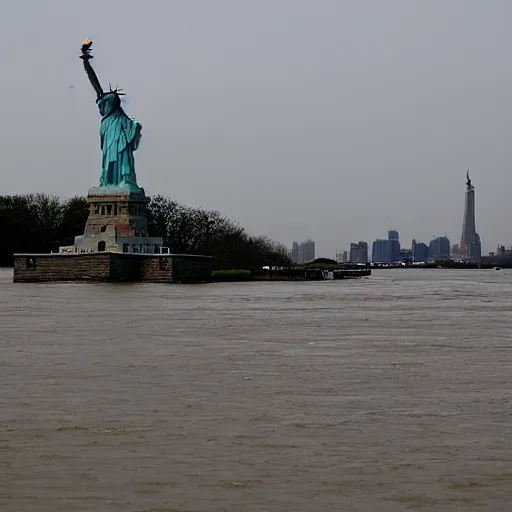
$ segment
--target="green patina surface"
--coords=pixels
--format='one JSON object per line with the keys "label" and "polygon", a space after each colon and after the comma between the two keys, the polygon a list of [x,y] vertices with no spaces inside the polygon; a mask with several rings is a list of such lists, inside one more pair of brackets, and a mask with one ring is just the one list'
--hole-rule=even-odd
{"label": "green patina surface", "polygon": [[128,116],[124,111],[121,105],[122,92],[116,88],[104,91],[90,62],[93,57],[91,53],[92,41],[84,41],[80,57],[83,62],[86,73],[97,95],[96,103],[102,117],[100,127],[100,144],[102,152],[102,170],[100,178],[100,188],[120,188],[125,193],[127,191],[140,193],[141,191],[137,184],[136,178],[134,157],[133,153],[137,150],[141,137],[142,125]]}
{"label": "green patina surface", "polygon": [[102,173],[100,179],[100,186],[112,186],[127,185],[132,188],[139,189],[136,182],[135,165],[133,153],[138,147],[141,136],[141,125],[126,115],[121,106],[119,96],[115,93],[108,92],[96,101],[102,118],[100,126],[100,139],[103,156],[102,161]]}

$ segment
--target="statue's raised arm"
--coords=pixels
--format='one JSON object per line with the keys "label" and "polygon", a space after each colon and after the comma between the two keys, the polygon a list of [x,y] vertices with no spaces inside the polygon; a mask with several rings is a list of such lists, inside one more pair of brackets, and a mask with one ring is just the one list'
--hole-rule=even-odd
{"label": "statue's raised arm", "polygon": [[81,53],[80,57],[83,61],[84,68],[89,79],[93,87],[97,94],[97,97],[100,98],[103,94],[103,90],[96,74],[89,61],[94,57],[91,54],[92,41],[87,39],[83,43],[81,49],[82,55]]}

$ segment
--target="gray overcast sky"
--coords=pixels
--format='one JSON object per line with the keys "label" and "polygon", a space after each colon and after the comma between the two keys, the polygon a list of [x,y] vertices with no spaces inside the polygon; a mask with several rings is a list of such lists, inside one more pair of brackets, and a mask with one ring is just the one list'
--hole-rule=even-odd
{"label": "gray overcast sky", "polygon": [[512,3],[508,0],[253,0],[0,0],[1,65],[1,193],[48,192],[63,196],[83,194],[98,182],[100,172],[99,119],[94,96],[77,55],[83,38],[94,39],[94,65],[104,88],[110,82],[126,89],[126,112],[143,124],[143,140],[136,156],[138,181],[149,194],[160,193],[189,204],[220,210],[255,234],[265,234],[290,246],[292,241],[311,237],[317,241],[317,256],[334,256],[336,247],[347,248],[350,242],[386,236],[389,228],[399,229],[403,246],[414,237],[428,242],[433,235],[448,235],[453,243],[460,239],[467,167],[476,188],[477,229],[487,252],[499,243],[512,243],[512,170],[511,97]]}

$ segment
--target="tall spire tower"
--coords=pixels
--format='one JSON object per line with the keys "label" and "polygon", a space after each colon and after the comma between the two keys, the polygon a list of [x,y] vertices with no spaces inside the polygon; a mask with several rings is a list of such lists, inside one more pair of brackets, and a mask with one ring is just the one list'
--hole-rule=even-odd
{"label": "tall spire tower", "polygon": [[480,237],[476,231],[475,218],[475,189],[469,177],[469,169],[467,175],[465,199],[465,208],[464,212],[462,233],[459,251],[464,260],[468,260],[479,261],[481,257],[481,248]]}

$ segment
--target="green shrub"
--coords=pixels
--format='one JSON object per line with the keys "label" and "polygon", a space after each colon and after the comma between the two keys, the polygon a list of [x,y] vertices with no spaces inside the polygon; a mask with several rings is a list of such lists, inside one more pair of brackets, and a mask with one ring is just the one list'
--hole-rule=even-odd
{"label": "green shrub", "polygon": [[235,269],[231,270],[217,270],[212,272],[212,281],[248,281],[252,279],[252,275],[250,270],[240,270]]}

